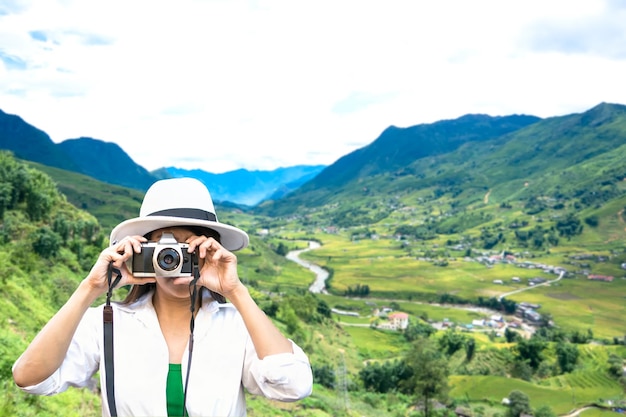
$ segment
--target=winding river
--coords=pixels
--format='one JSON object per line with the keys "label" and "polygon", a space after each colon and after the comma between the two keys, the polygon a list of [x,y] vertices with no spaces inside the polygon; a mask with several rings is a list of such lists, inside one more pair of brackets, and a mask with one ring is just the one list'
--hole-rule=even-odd
{"label": "winding river", "polygon": [[309,288],[309,291],[313,293],[320,293],[327,294],[325,287],[325,282],[329,276],[329,272],[317,265],[299,258],[300,253],[319,248],[321,246],[320,243],[313,241],[309,241],[308,247],[304,249],[291,251],[287,253],[286,258],[310,270],[315,273],[316,278]]}

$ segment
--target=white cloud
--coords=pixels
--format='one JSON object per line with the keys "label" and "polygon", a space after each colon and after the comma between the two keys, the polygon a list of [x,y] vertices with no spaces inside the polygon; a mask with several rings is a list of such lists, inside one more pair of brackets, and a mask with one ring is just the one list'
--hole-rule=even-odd
{"label": "white cloud", "polygon": [[389,125],[406,126],[458,117],[468,113],[506,114],[523,113],[546,117],[585,110],[603,101],[626,103],[626,89],[621,82],[625,67],[623,42],[602,40],[626,38],[626,28],[619,24],[625,10],[613,1],[499,1],[495,0],[422,2],[366,0],[270,1],[183,0],[176,2],[138,0],[124,1],[51,0],[46,2],[14,3],[0,14],[0,109],[17,115],[50,134],[55,142],[84,135],[117,143],[138,163],[149,169],[170,165],[219,172],[240,168],[267,169],[298,164],[327,164],[372,141]]}

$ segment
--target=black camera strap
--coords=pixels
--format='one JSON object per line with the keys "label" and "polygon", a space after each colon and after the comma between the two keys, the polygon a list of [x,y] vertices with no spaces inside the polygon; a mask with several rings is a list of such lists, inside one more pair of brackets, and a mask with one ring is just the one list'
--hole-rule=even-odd
{"label": "black camera strap", "polygon": [[197,304],[198,291],[197,282],[200,278],[198,260],[195,252],[191,254],[193,273],[194,278],[190,284],[190,309],[191,313],[190,324],[190,333],[188,347],[188,358],[187,369],[183,393],[183,417],[188,416],[186,405],[187,394],[188,388],[192,357],[194,340],[195,316],[195,311]]}
{"label": "black camera strap", "polygon": [[[115,400],[114,385],[114,364],[113,360],[114,356],[113,335],[113,310],[111,304],[112,291],[119,282],[122,276],[120,270],[114,267],[110,261],[107,272],[107,276],[108,290],[106,296],[106,302],[103,311],[104,345],[104,353],[105,371],[107,398],[111,416],[116,417],[117,413]],[[116,275],[115,280],[111,279],[114,271]]]}
{"label": "black camera strap", "polygon": [[[107,399],[110,413],[112,417],[117,417],[117,412],[115,399],[114,378],[113,310],[111,304],[112,291],[119,282],[122,276],[120,270],[114,267],[110,261],[107,272],[108,290],[106,296],[106,302],[103,311],[104,343],[104,356]],[[183,417],[188,416],[186,409],[186,401],[194,342],[195,312],[198,300],[198,289],[196,284],[200,277],[197,257],[195,253],[191,253],[194,277],[190,285],[190,300],[191,304],[190,308],[191,312],[190,325],[189,348],[186,378],[184,386],[183,399]],[[113,272],[117,273],[114,281],[113,279]]]}

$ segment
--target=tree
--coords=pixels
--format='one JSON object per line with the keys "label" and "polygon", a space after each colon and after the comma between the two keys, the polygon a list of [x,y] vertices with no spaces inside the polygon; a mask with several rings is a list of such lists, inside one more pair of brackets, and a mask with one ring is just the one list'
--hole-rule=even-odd
{"label": "tree", "polygon": [[506,338],[507,343],[512,343],[517,341],[521,339],[521,337],[518,332],[511,330],[508,326],[505,330],[504,334],[505,340]]}
{"label": "tree", "polygon": [[560,219],[557,221],[555,226],[558,231],[560,236],[568,237],[568,239],[573,236],[581,234],[583,230],[583,226],[578,218],[575,217],[574,214],[570,213],[564,219]]}
{"label": "tree", "polygon": [[62,243],[62,239],[60,236],[47,226],[44,226],[32,233],[32,247],[34,252],[45,258],[52,258],[56,256]]}
{"label": "tree", "polygon": [[358,373],[364,386],[367,390],[381,393],[385,393],[395,391],[412,375],[412,370],[402,361],[397,360],[380,363],[378,362],[369,363]]}
{"label": "tree", "polygon": [[439,340],[439,344],[442,350],[449,355],[453,355],[457,351],[461,349],[465,345],[467,337],[464,335],[453,330],[447,330]]}
{"label": "tree", "polygon": [[592,227],[597,227],[599,224],[599,217],[596,215],[592,215],[590,216],[585,218],[584,220],[586,224]]}
{"label": "tree", "polygon": [[420,338],[413,343],[404,360],[406,364],[412,371],[411,377],[402,382],[402,388],[405,393],[415,395],[416,399],[423,403],[425,417],[430,417],[431,413],[431,408],[430,404],[433,399],[445,399],[449,390],[448,381],[449,372],[447,359],[437,344],[430,339]]}
{"label": "tree", "polygon": [[623,360],[617,354],[611,353],[608,359],[608,369],[609,375],[613,377],[618,378],[623,375]]}
{"label": "tree", "polygon": [[12,197],[12,186],[10,183],[2,182],[0,184],[0,220],[4,218],[4,214],[7,209],[10,208]]}
{"label": "tree", "polygon": [[317,365],[313,364],[312,368],[314,380],[317,383],[330,389],[335,389],[336,379],[334,369],[331,365],[327,364]]}
{"label": "tree", "polygon": [[536,409],[534,413],[534,417],[556,417],[556,415],[552,409],[547,405],[544,405]]}
{"label": "tree", "polygon": [[473,358],[475,351],[476,346],[475,339],[473,338],[468,338],[465,344],[466,358],[466,359],[469,363]]}
{"label": "tree", "polygon": [[281,256],[285,256],[289,251],[289,248],[282,242],[281,241],[275,250],[276,253]]}
{"label": "tree", "polygon": [[411,321],[407,327],[404,331],[404,336],[407,341],[413,341],[421,337],[428,337],[437,330],[429,324],[419,320],[414,320],[416,321]]}
{"label": "tree", "polygon": [[287,329],[287,333],[292,335],[296,333],[300,328],[299,320],[297,315],[293,308],[289,305],[285,303],[278,308],[277,315],[277,319],[286,325]]}
{"label": "tree", "polygon": [[332,316],[332,311],[329,305],[322,299],[318,299],[317,302],[317,313],[318,313],[323,317],[327,318],[331,318]]}
{"label": "tree", "polygon": [[529,397],[524,393],[517,390],[513,390],[508,396],[509,404],[509,408],[507,413],[507,417],[518,417],[522,414],[530,413],[532,411],[530,405]]}
{"label": "tree", "polygon": [[535,338],[532,338],[528,340],[523,339],[518,342],[514,349],[517,357],[520,361],[527,361],[531,368],[536,370],[543,359],[543,351],[546,347],[546,343],[539,340]]}
{"label": "tree", "polygon": [[577,345],[565,342],[558,342],[556,349],[557,361],[562,372],[565,373],[572,372],[574,369],[579,357],[579,353]]}

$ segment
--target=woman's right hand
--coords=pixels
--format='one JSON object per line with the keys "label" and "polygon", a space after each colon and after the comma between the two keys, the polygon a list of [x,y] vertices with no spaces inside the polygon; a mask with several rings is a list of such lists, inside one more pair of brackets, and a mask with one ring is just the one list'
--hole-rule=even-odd
{"label": "woman's right hand", "polygon": [[[133,254],[141,252],[141,243],[146,242],[146,238],[137,235],[135,236],[128,236],[103,250],[96,261],[85,280],[90,287],[102,294],[108,290],[107,272],[110,262],[113,262],[113,266],[121,272],[122,277],[117,287],[128,285],[143,285],[149,283],[156,282],[155,277],[147,277],[137,278],[132,275],[126,266],[126,261],[131,258]],[[115,279],[115,273],[112,278]]]}

